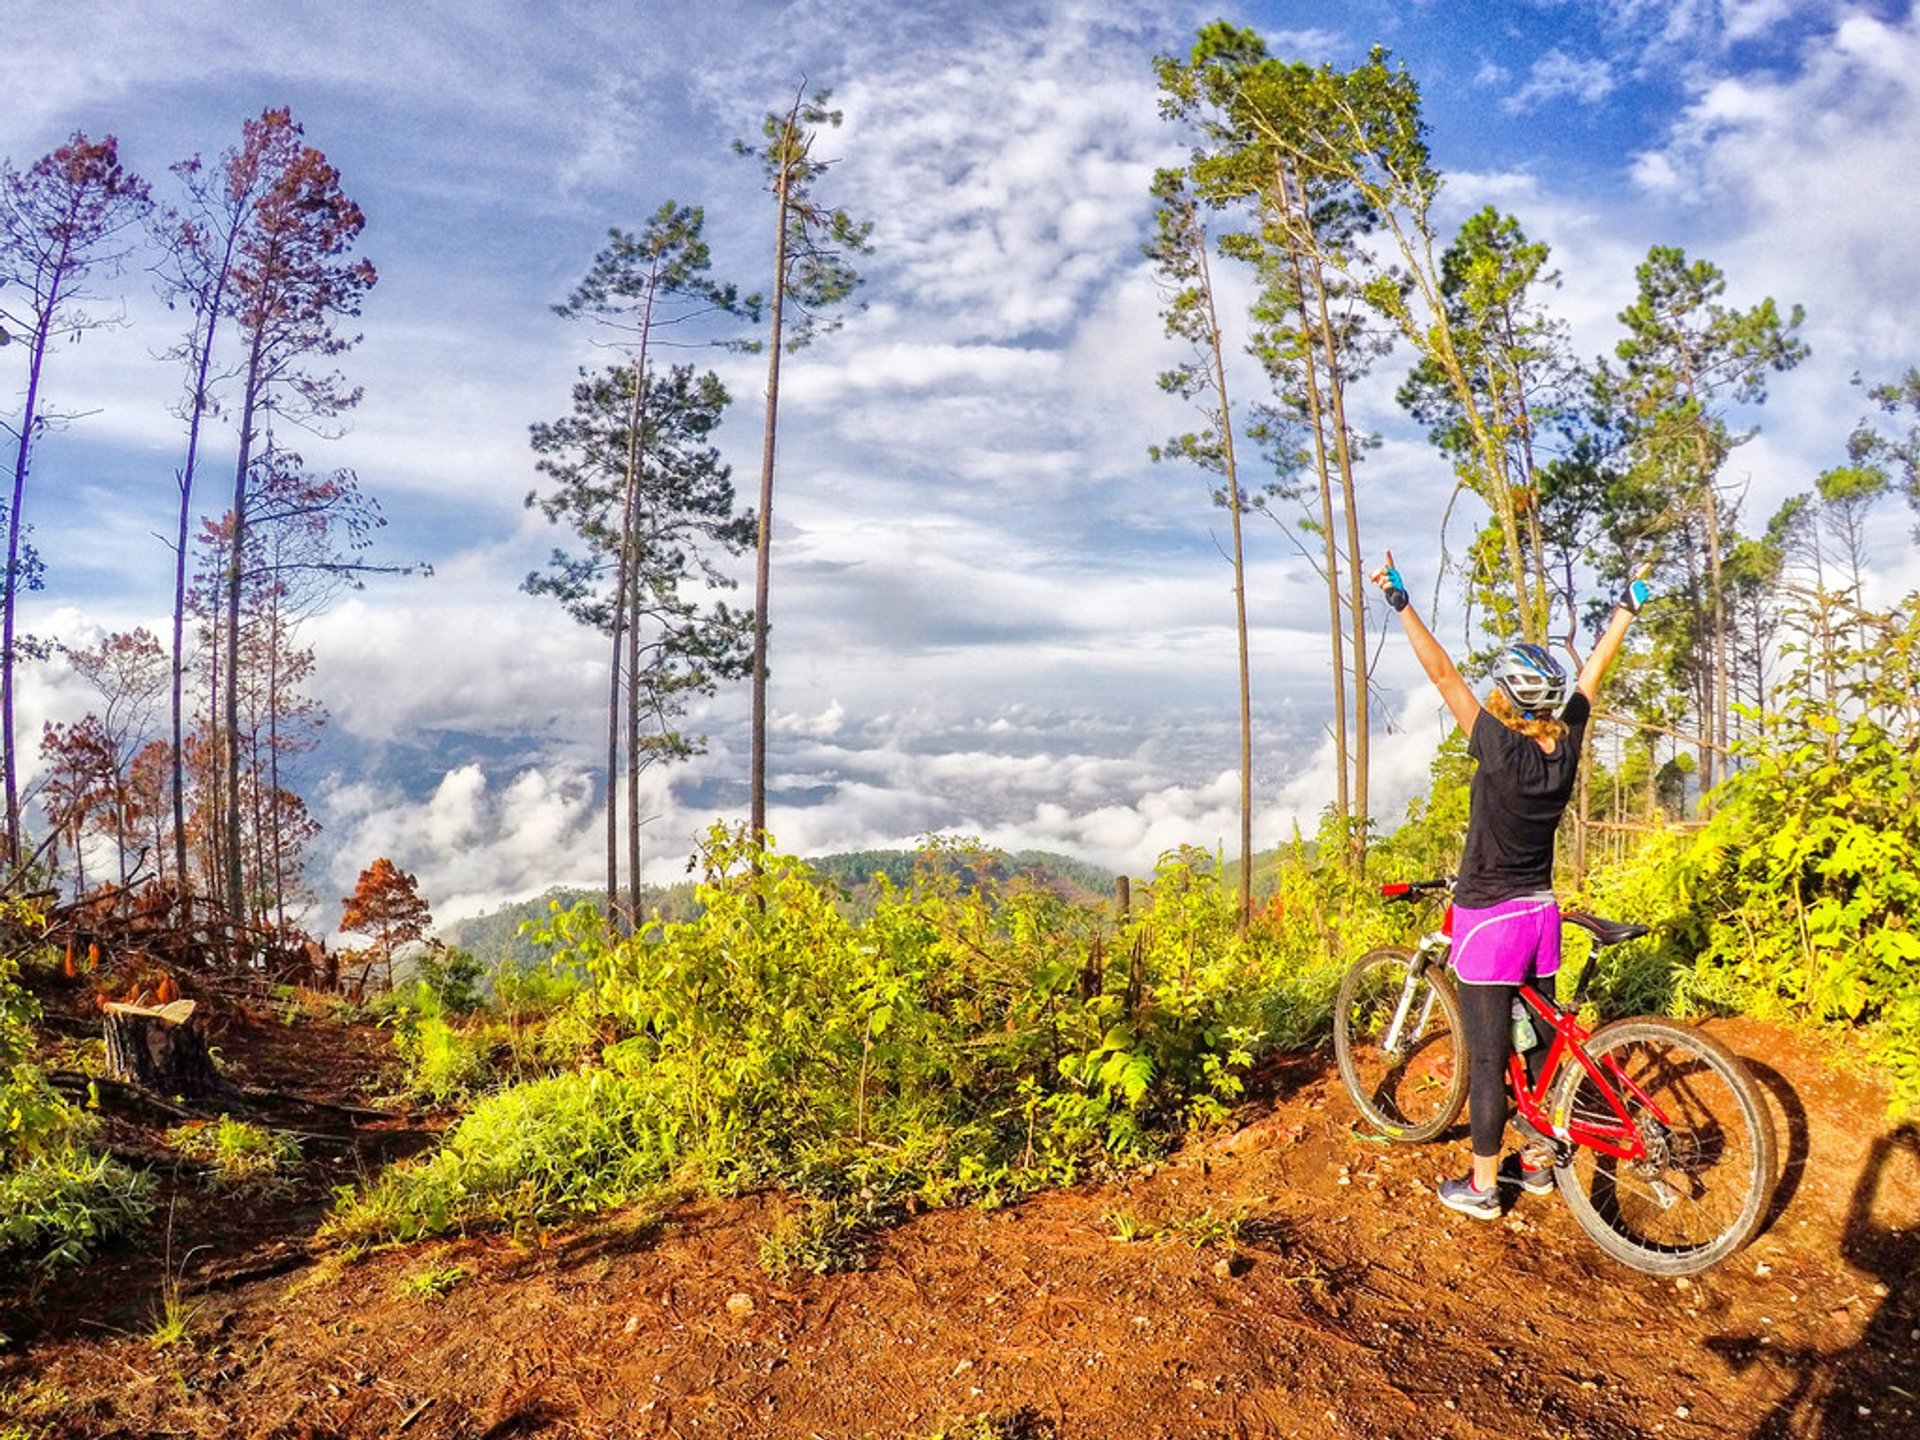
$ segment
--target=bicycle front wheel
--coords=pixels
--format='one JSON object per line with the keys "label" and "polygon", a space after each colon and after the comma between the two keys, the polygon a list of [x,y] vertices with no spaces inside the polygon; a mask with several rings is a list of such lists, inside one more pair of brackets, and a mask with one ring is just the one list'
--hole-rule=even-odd
{"label": "bicycle front wheel", "polygon": [[1466,1097],[1467,1069],[1458,1004],[1441,966],[1427,964],[1414,975],[1415,955],[1402,948],[1382,948],[1361,957],[1342,980],[1334,1011],[1334,1049],[1340,1073],[1349,1095],[1369,1125],[1395,1141],[1414,1142],[1430,1139],[1454,1123]]}
{"label": "bicycle front wheel", "polygon": [[1744,1064],[1722,1044],[1701,1032],[1661,1020],[1636,1019],[1603,1026],[1585,1046],[1605,1080],[1604,1086],[1573,1060],[1555,1088],[1551,1114],[1556,1127],[1630,1128],[1646,1151],[1642,1159],[1623,1159],[1580,1145],[1556,1174],[1560,1190],[1580,1227],[1613,1258],[1649,1274],[1694,1274],[1724,1259],[1750,1240],[1765,1214],[1773,1179],[1773,1131],[1764,1100]]}

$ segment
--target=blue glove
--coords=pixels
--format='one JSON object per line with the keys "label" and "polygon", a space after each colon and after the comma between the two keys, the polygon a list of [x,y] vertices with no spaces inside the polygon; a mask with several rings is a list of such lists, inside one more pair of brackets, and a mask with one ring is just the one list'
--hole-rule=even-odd
{"label": "blue glove", "polygon": [[1651,591],[1645,577],[1651,567],[1643,567],[1628,583],[1617,603],[1634,615],[1638,615],[1642,607],[1650,597]]}
{"label": "blue glove", "polygon": [[1409,602],[1409,596],[1403,580],[1396,567],[1388,566],[1385,573],[1386,585],[1383,593],[1387,601],[1395,611],[1403,610]]}

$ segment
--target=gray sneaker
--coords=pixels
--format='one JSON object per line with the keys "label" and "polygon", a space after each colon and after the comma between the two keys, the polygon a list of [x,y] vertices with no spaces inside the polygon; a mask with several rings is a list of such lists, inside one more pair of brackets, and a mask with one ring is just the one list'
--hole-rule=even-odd
{"label": "gray sneaker", "polygon": [[1486,1191],[1475,1189],[1470,1175],[1443,1181],[1438,1189],[1438,1198],[1443,1205],[1477,1219],[1496,1220],[1502,1214],[1497,1185]]}
{"label": "gray sneaker", "polygon": [[1528,1164],[1528,1155],[1524,1152],[1517,1151],[1508,1155],[1502,1163],[1498,1173],[1499,1185],[1517,1187],[1531,1196],[1550,1194],[1555,1188],[1554,1168],[1551,1163],[1536,1166]]}

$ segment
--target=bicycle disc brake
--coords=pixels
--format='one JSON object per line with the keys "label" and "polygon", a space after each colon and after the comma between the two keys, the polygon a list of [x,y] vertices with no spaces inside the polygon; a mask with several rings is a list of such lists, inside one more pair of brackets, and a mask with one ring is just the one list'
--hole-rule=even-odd
{"label": "bicycle disc brake", "polygon": [[1668,1132],[1665,1127],[1642,1118],[1637,1126],[1646,1157],[1635,1164],[1635,1168],[1645,1182],[1648,1190],[1660,1210],[1667,1211],[1680,1202],[1682,1196],[1666,1183],[1662,1176],[1673,1164]]}

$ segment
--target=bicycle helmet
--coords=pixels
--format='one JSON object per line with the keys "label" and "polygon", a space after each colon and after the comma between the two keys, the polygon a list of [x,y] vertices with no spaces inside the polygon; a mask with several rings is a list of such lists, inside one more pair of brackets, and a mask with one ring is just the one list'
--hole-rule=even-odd
{"label": "bicycle helmet", "polygon": [[1508,647],[1493,664],[1492,679],[1524,719],[1542,718],[1556,714],[1569,698],[1571,686],[1565,670],[1544,647],[1526,642],[1515,642]]}

